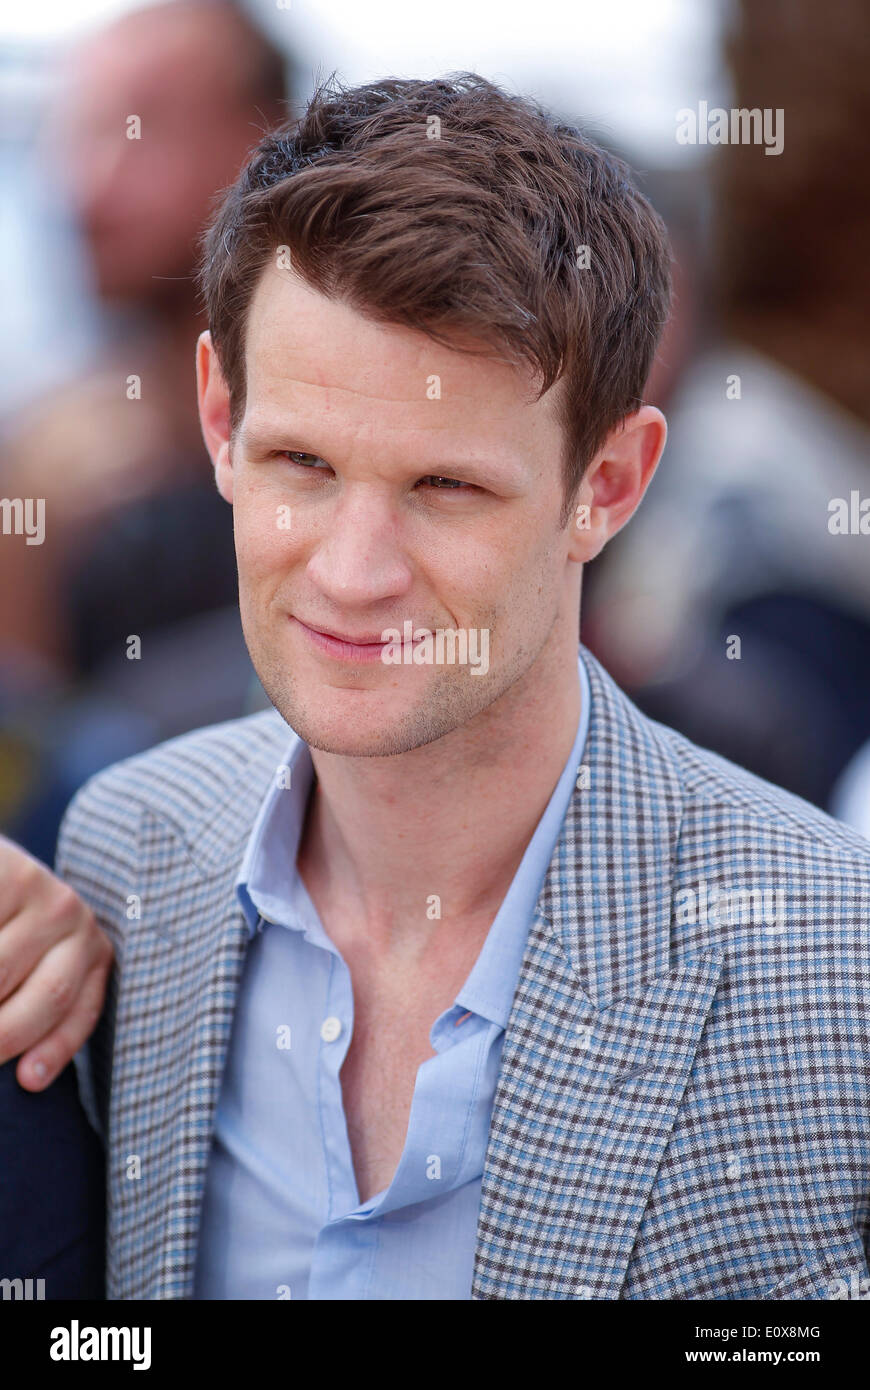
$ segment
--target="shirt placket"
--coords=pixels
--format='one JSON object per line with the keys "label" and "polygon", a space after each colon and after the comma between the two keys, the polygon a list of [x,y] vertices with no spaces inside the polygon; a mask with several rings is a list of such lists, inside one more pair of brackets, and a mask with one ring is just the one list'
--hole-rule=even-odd
{"label": "shirt placket", "polygon": [[318,1057],[318,1113],[327,1179],[328,1197],[327,1221],[332,1221],[353,1211],[359,1202],[344,1111],[340,1077],[340,1071],[347,1053],[353,1029],[353,996],[349,970],[340,955],[332,947],[325,1016],[319,1022]]}
{"label": "shirt placket", "polygon": [[379,1239],[373,1222],[345,1220],[360,1207],[343,1102],[340,1073],[351,1040],[353,1025],[353,995],[349,969],[335,947],[330,942],[331,966],[327,995],[326,1013],[319,1026],[317,1106],[327,1183],[327,1209],[325,1223],[317,1237],[312,1254],[309,1299],[331,1299],[336,1288],[355,1289],[355,1297],[364,1298]]}

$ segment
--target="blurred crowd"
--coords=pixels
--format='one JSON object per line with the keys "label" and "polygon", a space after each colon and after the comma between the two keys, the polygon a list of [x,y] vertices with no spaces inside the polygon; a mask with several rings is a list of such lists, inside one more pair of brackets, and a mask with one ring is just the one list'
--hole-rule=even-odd
{"label": "blurred crowd", "polygon": [[[671,429],[664,459],[638,514],[589,569],[584,585],[582,637],[645,711],[714,750],[870,831],[870,644],[870,501],[863,533],[859,501],[870,498],[870,340],[870,205],[864,133],[870,123],[870,15],[858,0],[822,9],[805,0],[744,1],[731,8],[723,41],[735,106],[784,109],[785,149],[773,158],[755,145],[714,146],[704,166],[642,171],[639,182],[669,224],[675,251],[675,309],[649,385],[648,400],[664,409]],[[198,238],[216,194],[231,182],[252,143],[300,100],[293,61],[231,0],[174,0],[125,15],[65,54],[33,148],[40,179],[65,210],[86,266],[95,332],[89,350],[75,350],[68,370],[5,401],[0,466],[2,498],[46,498],[45,541],[0,534],[0,828],[50,863],[60,814],[77,786],[100,767],[190,728],[249,712],[266,702],[245,651],[237,611],[231,515],[215,488],[196,417],[192,348],[204,324],[192,281]],[[835,499],[850,503],[851,527],[831,527]],[[67,325],[58,321],[46,360],[62,357]]]}
{"label": "blurred crowd", "polygon": [[230,183],[261,132],[288,114],[288,61],[241,10],[223,0],[177,0],[127,14],[65,55],[34,151],[82,246],[99,325],[94,349],[73,373],[8,411],[0,458],[0,490],[6,498],[46,498],[45,540],[39,546],[13,535],[0,537],[0,810],[4,830],[50,863],[60,816],[71,794],[91,772],[179,732],[247,712],[264,699],[250,665],[238,619],[231,511],[217,492],[199,428],[195,399],[194,344],[204,326],[193,278],[200,234],[217,192]]}
{"label": "blurred crowd", "polygon": [[870,46],[870,12],[857,0],[822,9],[804,0],[757,5],[746,0],[733,9],[723,43],[732,81],[732,107],[784,110],[786,146],[780,156],[765,157],[758,145],[719,145],[710,159],[703,235],[696,234],[683,203],[670,219],[680,270],[675,309],[679,342],[664,344],[653,389],[671,425],[664,458],[637,515],[590,570],[584,609],[584,637],[645,712],[728,758],[858,825],[863,803],[870,809],[870,782],[857,783],[853,759],[870,737],[870,264],[870,186],[866,177]]}

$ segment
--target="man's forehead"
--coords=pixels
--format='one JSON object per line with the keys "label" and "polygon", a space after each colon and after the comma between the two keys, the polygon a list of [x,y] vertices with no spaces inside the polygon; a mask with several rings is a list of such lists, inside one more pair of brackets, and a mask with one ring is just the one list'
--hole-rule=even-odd
{"label": "man's forehead", "polygon": [[480,401],[481,396],[497,399],[503,408],[519,409],[535,400],[532,374],[507,362],[493,346],[464,337],[451,347],[409,327],[374,320],[342,298],[324,296],[294,273],[269,264],[263,272],[250,304],[246,338],[246,361],[249,389],[282,385],[286,389],[326,388],[376,397],[395,404],[454,400]]}

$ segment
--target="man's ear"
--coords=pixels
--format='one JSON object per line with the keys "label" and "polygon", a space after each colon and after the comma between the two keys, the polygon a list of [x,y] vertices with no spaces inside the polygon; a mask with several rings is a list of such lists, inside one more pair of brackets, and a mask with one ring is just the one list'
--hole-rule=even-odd
{"label": "man's ear", "polygon": [[588,466],[576,498],[574,514],[569,523],[572,529],[571,558],[582,564],[592,559],[603,549],[607,541],[625,525],[639,505],[663,452],[667,436],[667,425],[664,415],[656,407],[645,405],[617,425]]}
{"label": "man's ear", "polygon": [[233,473],[230,455],[230,409],[229,394],[209,332],[207,330],[201,333],[197,342],[196,357],[197,391],[199,415],[203,437],[214,467],[217,489],[227,502],[233,502]]}

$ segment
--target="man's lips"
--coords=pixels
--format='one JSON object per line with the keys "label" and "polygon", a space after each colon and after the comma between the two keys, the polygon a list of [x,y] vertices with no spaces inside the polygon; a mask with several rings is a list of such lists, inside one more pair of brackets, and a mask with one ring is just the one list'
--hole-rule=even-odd
{"label": "man's lips", "polygon": [[291,620],[298,624],[316,647],[330,655],[343,660],[361,662],[381,661],[381,655],[387,643],[381,639],[380,634],[349,637],[324,629],[314,628],[291,614]]}
{"label": "man's lips", "polygon": [[384,645],[380,633],[365,636],[340,633],[328,628],[322,628],[313,625],[303,624],[308,627],[310,631],[318,632],[322,635],[353,645]]}

